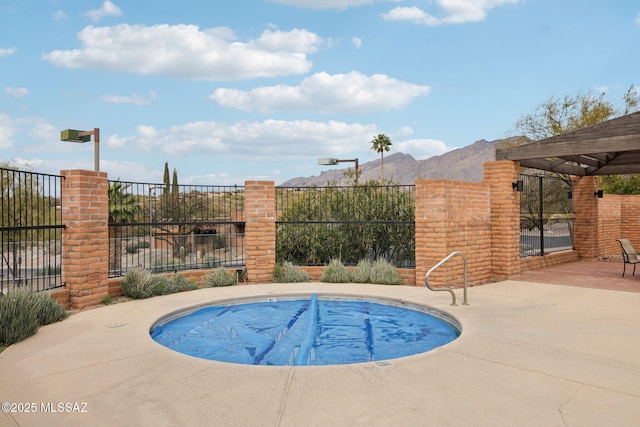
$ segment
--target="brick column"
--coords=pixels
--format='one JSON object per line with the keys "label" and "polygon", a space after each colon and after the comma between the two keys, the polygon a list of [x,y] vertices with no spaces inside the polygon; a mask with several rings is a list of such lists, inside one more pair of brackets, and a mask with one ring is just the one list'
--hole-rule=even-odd
{"label": "brick column", "polygon": [[62,275],[62,280],[66,283],[72,308],[78,309],[92,305],[100,304],[103,299],[109,295],[108,282],[108,260],[109,252],[108,229],[108,182],[106,173],[80,170],[65,170],[60,173],[64,177],[62,195],[62,217],[66,227],[62,234]]}
{"label": "brick column", "polygon": [[484,164],[484,182],[489,184],[491,195],[491,275],[493,280],[503,280],[520,272],[520,193],[512,188],[512,183],[520,178],[519,162],[501,161],[488,162]]}
{"label": "brick column", "polygon": [[272,181],[246,181],[245,186],[245,250],[247,277],[248,283],[268,283],[273,281],[273,272],[276,262],[276,229],[275,222],[276,218],[275,187]]}
{"label": "brick column", "polygon": [[[424,286],[425,276],[428,270],[447,255],[447,205],[446,182],[442,180],[433,180],[427,181],[421,180],[415,182],[415,255],[416,259],[415,280],[416,286]],[[442,269],[434,272],[429,279],[430,285],[439,286],[443,284],[444,274]]]}
{"label": "brick column", "polygon": [[581,258],[595,258],[598,254],[599,248],[598,227],[599,223],[598,216],[598,199],[594,194],[598,188],[597,178],[593,176],[573,177],[573,187],[572,192],[573,196],[574,216],[574,231],[573,242],[575,249]]}

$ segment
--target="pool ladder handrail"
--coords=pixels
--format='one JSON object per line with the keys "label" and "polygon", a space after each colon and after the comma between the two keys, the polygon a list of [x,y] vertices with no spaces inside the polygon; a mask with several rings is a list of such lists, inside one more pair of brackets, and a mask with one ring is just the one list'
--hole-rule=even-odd
{"label": "pool ladder handrail", "polygon": [[425,284],[427,288],[433,291],[447,291],[451,293],[452,297],[452,306],[457,306],[456,301],[456,297],[455,293],[451,287],[444,287],[434,288],[429,285],[428,279],[430,274],[454,256],[459,255],[463,258],[464,274],[464,282],[463,301],[462,305],[468,305],[467,296],[467,277],[466,258],[461,251],[454,251],[447,256],[436,264],[426,273],[425,280]]}

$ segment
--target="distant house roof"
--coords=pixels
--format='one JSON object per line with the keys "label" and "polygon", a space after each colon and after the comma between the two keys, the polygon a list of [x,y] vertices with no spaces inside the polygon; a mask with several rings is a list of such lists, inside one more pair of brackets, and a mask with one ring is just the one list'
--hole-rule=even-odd
{"label": "distant house roof", "polygon": [[508,160],[519,161],[522,166],[543,170],[580,176],[601,175],[616,175],[640,173],[640,111],[583,128],[513,148],[496,150],[496,160]]}

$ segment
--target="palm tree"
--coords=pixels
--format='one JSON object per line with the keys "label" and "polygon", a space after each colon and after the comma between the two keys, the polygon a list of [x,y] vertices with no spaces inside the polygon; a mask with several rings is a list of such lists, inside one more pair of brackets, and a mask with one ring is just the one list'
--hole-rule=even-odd
{"label": "palm tree", "polygon": [[121,270],[122,248],[120,240],[122,235],[122,226],[117,224],[132,222],[134,218],[138,206],[133,194],[126,192],[130,184],[123,185],[120,181],[114,181],[108,188],[109,227],[110,251],[110,271],[118,272]]}
{"label": "palm tree", "polygon": [[392,143],[389,137],[384,134],[380,134],[375,137],[371,140],[372,146],[372,150],[379,152],[381,155],[381,182],[383,185],[385,181],[384,178],[384,151],[390,151],[390,146],[391,148]]}

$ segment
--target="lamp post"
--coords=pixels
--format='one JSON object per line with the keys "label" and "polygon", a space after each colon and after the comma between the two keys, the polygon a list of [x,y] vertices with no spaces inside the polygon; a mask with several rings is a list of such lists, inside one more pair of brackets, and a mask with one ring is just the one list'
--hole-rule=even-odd
{"label": "lamp post", "polygon": [[319,158],[318,161],[318,165],[337,165],[338,163],[347,162],[354,162],[355,164],[355,171],[356,185],[358,185],[359,173],[359,163],[358,158],[352,159],[347,159],[327,158]]}
{"label": "lamp post", "polygon": [[100,132],[99,128],[94,128],[94,131],[84,131],[71,129],[67,129],[62,131],[60,137],[61,141],[75,142],[79,143],[83,143],[87,142],[91,140],[92,134],[94,138],[94,170],[99,172],[99,148]]}

